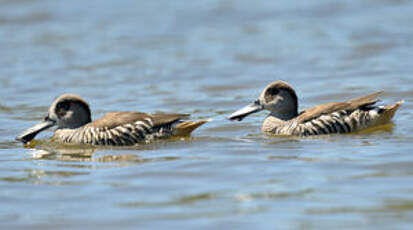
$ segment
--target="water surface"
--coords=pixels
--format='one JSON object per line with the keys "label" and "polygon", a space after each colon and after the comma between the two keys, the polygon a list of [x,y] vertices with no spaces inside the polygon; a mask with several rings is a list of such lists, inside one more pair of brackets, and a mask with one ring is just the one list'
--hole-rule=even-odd
{"label": "water surface", "polygon": [[[192,1],[100,1],[6,0],[0,2],[0,179],[0,225],[2,229],[134,229],[139,228],[166,229],[409,229],[413,221],[413,162],[412,158],[413,126],[412,120],[413,72],[413,1],[316,1],[294,4],[289,1],[232,1],[228,0]],[[56,96],[67,92],[79,94],[90,103],[94,119],[110,111],[177,112],[191,113],[193,119],[214,118],[211,122],[200,128],[189,138],[154,143],[134,148],[72,148],[50,145],[47,140],[51,132],[39,135],[39,141],[27,148],[14,141],[15,136],[41,119]],[[401,99],[407,100],[395,117],[394,124],[375,132],[307,139],[266,137],[260,133],[260,124],[265,116],[264,112],[247,118],[241,123],[226,122],[225,116],[255,99],[267,84],[278,79],[287,81],[294,86],[300,99],[300,108],[326,102],[347,99],[383,89],[382,103],[392,103]]]}

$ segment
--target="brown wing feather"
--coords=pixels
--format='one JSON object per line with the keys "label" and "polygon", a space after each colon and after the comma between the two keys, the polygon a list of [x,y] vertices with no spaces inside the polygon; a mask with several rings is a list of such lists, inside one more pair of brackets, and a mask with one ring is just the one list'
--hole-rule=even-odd
{"label": "brown wing feather", "polygon": [[154,127],[159,126],[166,125],[179,120],[187,118],[190,115],[184,114],[150,114],[138,112],[110,112],[101,118],[97,119],[88,125],[98,128],[102,128],[106,127],[110,129],[118,126],[128,124],[132,124],[138,121],[144,121],[147,117],[153,121]]}
{"label": "brown wing feather", "polygon": [[179,120],[187,119],[190,115],[188,114],[151,114],[155,128],[157,126],[161,126],[172,123]]}
{"label": "brown wing feather", "polygon": [[377,98],[379,95],[383,93],[383,91],[380,91],[367,95],[357,98],[353,99],[347,102],[354,106],[358,107],[369,104],[373,104],[379,101]]}
{"label": "brown wing feather", "polygon": [[297,118],[299,123],[303,123],[316,118],[323,115],[328,114],[335,113],[333,112],[344,110],[353,111],[361,107],[374,104],[378,101],[377,96],[382,93],[381,91],[377,92],[357,98],[344,102],[336,102],[328,103],[309,108],[301,112]]}

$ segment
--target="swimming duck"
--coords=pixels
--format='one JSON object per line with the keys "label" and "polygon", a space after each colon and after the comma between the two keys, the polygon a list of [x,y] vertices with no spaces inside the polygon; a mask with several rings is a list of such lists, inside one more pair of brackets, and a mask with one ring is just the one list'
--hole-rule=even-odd
{"label": "swimming duck", "polygon": [[187,136],[196,128],[207,122],[206,120],[194,121],[184,121],[182,120],[188,118],[189,114],[150,114],[138,112],[112,112],[107,114],[101,118],[94,121],[91,120],[91,111],[89,105],[84,99],[77,95],[71,94],[63,94],[56,99],[50,107],[47,116],[38,124],[28,129],[16,138],[16,140],[26,143],[32,140],[40,132],[54,126],[58,126],[53,135],[52,140],[63,143],[122,146],[131,145],[143,142],[147,142],[155,139],[164,138],[172,136]]}
{"label": "swimming duck", "polygon": [[347,133],[360,130],[390,122],[395,113],[403,101],[400,101],[394,104],[383,106],[376,106],[377,98],[381,92],[378,92],[350,100],[343,102],[335,102],[323,104],[310,108],[298,113],[298,98],[293,88],[287,83],[283,81],[275,81],[268,85],[262,92],[257,100],[253,103],[231,114],[227,119],[240,121],[250,114],[258,112],[262,110],[269,110],[270,114],[267,116],[262,125],[262,131],[267,134],[272,135],[283,135],[302,136],[317,135],[339,133]]}

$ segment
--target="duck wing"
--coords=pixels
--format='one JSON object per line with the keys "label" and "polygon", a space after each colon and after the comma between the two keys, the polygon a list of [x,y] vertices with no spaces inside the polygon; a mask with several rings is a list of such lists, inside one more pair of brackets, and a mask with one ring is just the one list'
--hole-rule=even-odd
{"label": "duck wing", "polygon": [[129,124],[134,124],[139,121],[143,122],[148,125],[152,128],[158,127],[165,126],[180,120],[188,118],[190,116],[187,114],[150,114],[139,112],[110,112],[101,118],[96,120],[89,124],[89,126],[97,128],[105,128],[111,129],[119,126],[123,126]]}
{"label": "duck wing", "polygon": [[307,109],[301,112],[297,117],[298,123],[304,123],[311,120],[315,119],[321,116],[344,110],[350,112],[351,112],[357,109],[365,109],[370,107],[379,101],[377,98],[382,92],[381,91],[360,97],[344,102],[335,102],[318,105]]}

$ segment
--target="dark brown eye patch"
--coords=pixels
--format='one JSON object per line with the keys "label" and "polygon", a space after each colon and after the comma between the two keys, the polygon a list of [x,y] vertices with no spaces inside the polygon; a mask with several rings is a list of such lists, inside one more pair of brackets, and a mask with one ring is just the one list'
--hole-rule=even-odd
{"label": "dark brown eye patch", "polygon": [[279,89],[274,87],[275,88],[271,88],[267,89],[266,93],[265,94],[265,101],[268,102],[272,100],[274,96],[278,94],[279,93]]}
{"label": "dark brown eye patch", "polygon": [[277,88],[270,88],[269,90],[268,88],[268,93],[271,95],[275,95],[279,93],[279,89]]}
{"label": "dark brown eye patch", "polygon": [[68,101],[64,101],[59,103],[56,105],[56,113],[59,117],[64,115],[65,114],[68,109],[69,111],[70,106],[70,102]]}

